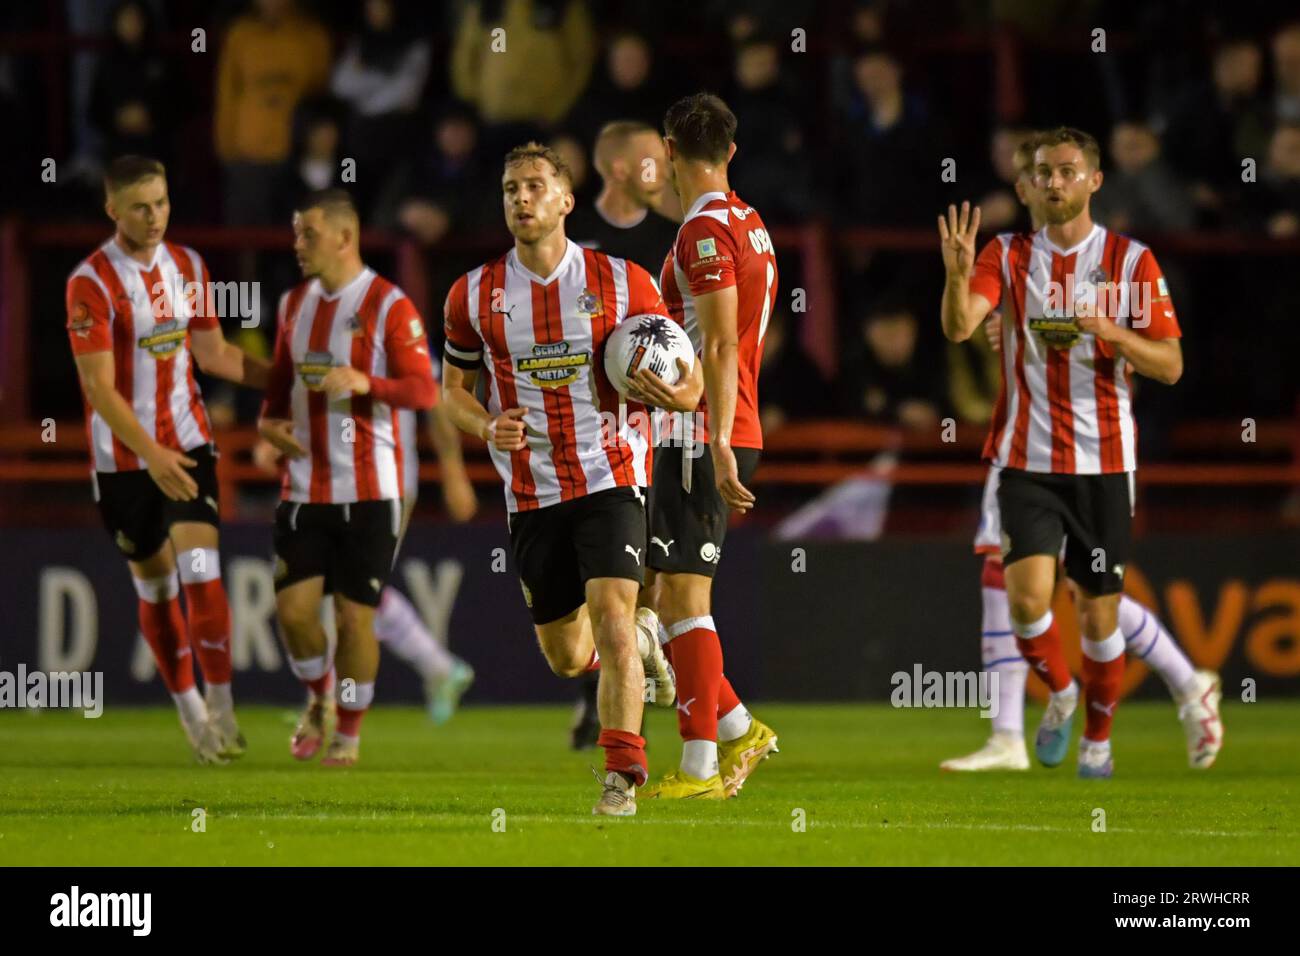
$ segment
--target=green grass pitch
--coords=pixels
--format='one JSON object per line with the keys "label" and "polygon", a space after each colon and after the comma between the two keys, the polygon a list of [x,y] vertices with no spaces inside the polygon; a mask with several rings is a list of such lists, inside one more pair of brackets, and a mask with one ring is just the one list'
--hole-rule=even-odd
{"label": "green grass pitch", "polygon": [[[224,768],[193,765],[171,710],[109,708],[98,721],[63,712],[0,712],[0,865],[334,865],[711,865],[728,864],[929,865],[1211,865],[1300,863],[1300,747],[1295,746],[1300,702],[1231,704],[1225,709],[1226,748],[1208,773],[1187,770],[1180,727],[1168,703],[1122,704],[1115,729],[1116,779],[1080,782],[1074,775],[1073,758],[1056,770],[970,775],[940,773],[939,761],[980,745],[987,729],[973,711],[896,710],[884,705],[766,705],[756,709],[780,734],[782,750],[755,773],[738,799],[722,802],[642,802],[634,819],[595,818],[589,812],[598,790],[589,768],[599,755],[565,750],[568,708],[467,708],[444,728],[433,728],[417,708],[379,707],[366,718],[361,765],[344,772],[292,761],[286,746],[294,715],[277,707],[244,707],[240,717],[251,747],[245,759]],[[679,749],[672,712],[654,711],[647,722],[653,772],[673,766]],[[192,830],[195,807],[205,809],[206,831]],[[1105,810],[1106,833],[1093,831],[1096,809]]]}

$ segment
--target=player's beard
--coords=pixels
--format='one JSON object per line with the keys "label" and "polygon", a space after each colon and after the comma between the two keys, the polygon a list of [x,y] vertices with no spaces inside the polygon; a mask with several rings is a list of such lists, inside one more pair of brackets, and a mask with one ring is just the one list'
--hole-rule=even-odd
{"label": "player's beard", "polygon": [[1087,202],[1087,195],[1074,199],[1063,197],[1064,201],[1056,204],[1046,201],[1042,202],[1042,217],[1048,224],[1059,225],[1071,221],[1080,215]]}

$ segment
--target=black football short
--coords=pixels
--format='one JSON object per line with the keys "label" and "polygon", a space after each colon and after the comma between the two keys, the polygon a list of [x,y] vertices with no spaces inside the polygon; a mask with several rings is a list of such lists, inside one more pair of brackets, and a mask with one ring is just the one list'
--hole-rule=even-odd
{"label": "black football short", "polygon": [[145,470],[114,472],[96,472],[94,477],[96,501],[103,521],[120,552],[129,560],[141,561],[155,555],[166,542],[172,523],[193,522],[219,526],[219,493],[216,472],[217,453],[212,445],[207,444],[185,451],[185,455],[196,462],[196,467],[187,469],[198,486],[197,498],[189,501],[175,501],[168,498]]}
{"label": "black football short", "polygon": [[1131,553],[1131,525],[1134,503],[1132,473],[1096,475],[1050,474],[1003,468],[998,489],[998,503],[1001,514],[1003,565],[1034,555],[1060,556],[1063,539],[1065,574],[1090,595],[1118,594],[1123,588],[1123,574]]}
{"label": "black football short", "polygon": [[592,578],[625,578],[643,585],[647,527],[644,495],[639,487],[619,487],[607,489],[536,510],[512,513],[508,518],[511,544],[526,603],[535,624],[545,624],[567,616],[586,602],[585,583]]}
{"label": "black football short", "polygon": [[[682,485],[683,447],[675,445],[656,447],[654,453],[654,506],[650,514],[649,568],[668,573],[690,573],[713,577],[720,559],[731,512],[717,490],[711,453],[707,445],[697,445],[692,449],[703,453],[691,459],[691,489],[688,493]],[[739,480],[747,486],[758,466],[761,451],[753,448],[735,448]]]}
{"label": "black football short", "polygon": [[341,504],[282,502],[276,508],[273,546],[275,555],[274,582],[276,591],[305,580],[323,576],[326,590],[363,605],[376,607],[390,574],[396,549],[401,517],[401,502],[393,499]]}

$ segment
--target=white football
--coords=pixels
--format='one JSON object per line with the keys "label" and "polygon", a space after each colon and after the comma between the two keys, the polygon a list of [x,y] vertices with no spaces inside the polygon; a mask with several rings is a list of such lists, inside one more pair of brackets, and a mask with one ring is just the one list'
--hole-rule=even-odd
{"label": "white football", "polygon": [[606,340],[604,347],[604,365],[607,377],[620,394],[626,395],[633,375],[642,368],[657,374],[668,385],[676,384],[679,377],[678,358],[683,359],[689,368],[693,368],[695,357],[694,349],[685,330],[670,318],[659,314],[642,314],[629,317],[619,324]]}

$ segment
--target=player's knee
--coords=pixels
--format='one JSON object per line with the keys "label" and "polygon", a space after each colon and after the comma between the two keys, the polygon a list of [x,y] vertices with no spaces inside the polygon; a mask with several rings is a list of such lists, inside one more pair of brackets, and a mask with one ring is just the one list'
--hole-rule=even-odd
{"label": "player's knee", "polygon": [[1036,595],[1018,595],[1013,598],[1009,597],[1009,606],[1011,615],[1014,620],[1026,624],[1038,621],[1050,610],[1050,600]]}
{"label": "player's knee", "polygon": [[310,635],[320,624],[319,609],[308,604],[291,602],[278,605],[277,614],[280,624],[286,633],[294,637]]}

